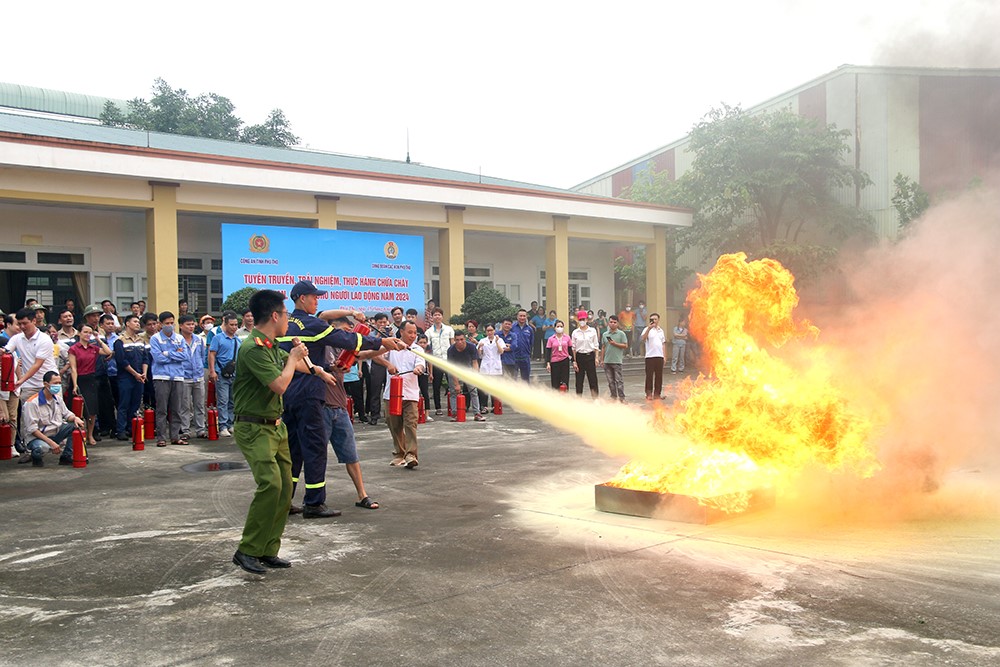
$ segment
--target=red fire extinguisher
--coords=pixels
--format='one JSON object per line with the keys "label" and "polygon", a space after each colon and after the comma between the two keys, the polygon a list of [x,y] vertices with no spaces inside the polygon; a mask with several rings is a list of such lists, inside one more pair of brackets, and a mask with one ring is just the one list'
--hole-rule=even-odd
{"label": "red fire extinguisher", "polygon": [[155,431],[155,411],[151,408],[147,407],[144,411],[143,415],[144,419],[144,438],[153,438]]}
{"label": "red fire extinguisher", "polygon": [[15,386],[14,358],[13,354],[4,350],[0,356],[0,391],[13,391]]}
{"label": "red fire extinguisher", "polygon": [[208,431],[208,440],[215,441],[219,439],[219,431],[218,424],[219,426],[218,411],[216,407],[213,406],[207,409]]}
{"label": "red fire extinguisher", "polygon": [[71,409],[74,414],[79,418],[83,419],[84,409],[84,401],[83,397],[79,395],[75,395],[72,400],[72,405]]}
{"label": "red fire extinguisher", "polygon": [[390,378],[389,405],[389,414],[393,416],[401,416],[403,411],[403,379],[400,375],[396,375]]}
{"label": "red fire extinguisher", "polygon": [[142,416],[137,415],[132,418],[132,447],[133,451],[144,451],[144,439],[145,422]]}
{"label": "red fire extinguisher", "polygon": [[423,396],[420,396],[418,403],[418,424],[422,424],[426,423],[427,419],[427,415]]}
{"label": "red fire extinguisher", "polygon": [[351,423],[353,424],[355,419],[354,414],[354,403],[352,397],[347,397],[347,410]]}
{"label": "red fire extinguisher", "polygon": [[[344,349],[337,358],[336,365],[346,371],[350,369],[356,361],[357,353],[355,349]],[[364,323],[359,322],[353,327],[352,332],[364,335],[369,335],[371,331],[370,327]]]}
{"label": "red fire extinguisher", "polygon": [[13,430],[12,426],[9,422],[5,421],[0,424],[0,460],[10,460],[12,457],[13,441]]}
{"label": "red fire extinguisher", "polygon": [[568,389],[566,384],[565,383],[561,383],[559,387],[559,391],[566,393]]}
{"label": "red fire extinguisher", "polygon": [[456,398],[456,409],[455,422],[466,422],[466,401],[464,393],[459,393]]}
{"label": "red fire extinguisher", "polygon": [[493,415],[503,415],[503,409],[502,402],[494,397],[493,402]]}
{"label": "red fire extinguisher", "polygon": [[216,382],[213,380],[208,380],[207,386],[206,397],[206,407],[213,407],[217,405],[216,398]]}
{"label": "red fire extinguisher", "polygon": [[445,395],[447,406],[447,416],[451,417],[454,416],[451,406],[450,397],[450,389],[446,391],[446,397]]}
{"label": "red fire extinguisher", "polygon": [[87,465],[87,456],[85,444],[85,434],[84,430],[78,428],[73,431],[72,436],[72,459],[74,468],[85,468]]}

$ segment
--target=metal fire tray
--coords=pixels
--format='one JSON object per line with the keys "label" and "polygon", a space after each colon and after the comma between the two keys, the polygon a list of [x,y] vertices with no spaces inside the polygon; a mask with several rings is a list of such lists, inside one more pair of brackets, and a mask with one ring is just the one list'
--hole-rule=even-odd
{"label": "metal fire tray", "polygon": [[621,488],[598,483],[595,487],[595,506],[597,510],[612,513],[690,523],[708,524],[733,518],[737,515],[774,507],[774,491],[765,489],[753,490],[747,510],[737,514],[731,514],[711,506],[699,503],[697,499],[691,496]]}

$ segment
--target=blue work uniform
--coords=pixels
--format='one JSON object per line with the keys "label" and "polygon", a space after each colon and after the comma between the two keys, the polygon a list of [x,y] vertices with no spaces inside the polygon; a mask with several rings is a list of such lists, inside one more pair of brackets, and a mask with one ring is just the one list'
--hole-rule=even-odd
{"label": "blue work uniform", "polygon": [[[304,468],[305,493],[304,505],[317,506],[325,503],[326,495],[325,481],[329,436],[324,410],[326,391],[326,383],[317,375],[296,372],[284,395],[284,409],[283,418],[288,430],[290,455],[294,469]],[[307,346],[309,358],[316,368],[325,368],[325,348],[330,347],[356,350],[375,350],[381,347],[381,338],[344,331],[300,309],[296,309],[290,314],[286,336],[277,339],[283,350],[290,351],[292,338],[296,337]]]}

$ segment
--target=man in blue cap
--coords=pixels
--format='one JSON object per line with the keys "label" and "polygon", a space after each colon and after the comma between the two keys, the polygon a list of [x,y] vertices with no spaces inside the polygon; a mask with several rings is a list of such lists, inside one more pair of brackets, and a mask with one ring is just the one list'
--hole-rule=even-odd
{"label": "man in blue cap", "polygon": [[325,481],[329,436],[324,410],[327,382],[335,382],[334,377],[324,371],[326,347],[357,350],[399,350],[407,347],[396,338],[363,335],[342,330],[330,324],[330,320],[350,316],[363,321],[365,316],[358,311],[338,310],[325,310],[316,318],[319,299],[327,294],[308,281],[298,281],[289,294],[296,307],[289,317],[287,335],[277,339],[283,349],[290,349],[292,339],[297,338],[308,347],[307,363],[310,367],[310,373],[296,372],[284,395],[284,411],[283,418],[288,430],[290,451],[294,470],[302,464],[305,484],[303,516],[307,519],[339,516],[342,512],[327,507]]}

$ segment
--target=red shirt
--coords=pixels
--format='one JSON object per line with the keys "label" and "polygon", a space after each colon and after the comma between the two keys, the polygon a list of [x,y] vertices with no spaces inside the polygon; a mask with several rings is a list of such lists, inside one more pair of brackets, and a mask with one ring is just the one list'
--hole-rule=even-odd
{"label": "red shirt", "polygon": [[96,366],[97,358],[100,352],[100,345],[92,343],[85,347],[78,342],[70,347],[68,353],[75,356],[77,361],[77,375],[88,375],[93,374],[96,370]]}

